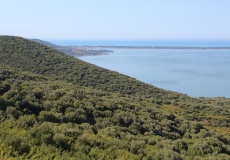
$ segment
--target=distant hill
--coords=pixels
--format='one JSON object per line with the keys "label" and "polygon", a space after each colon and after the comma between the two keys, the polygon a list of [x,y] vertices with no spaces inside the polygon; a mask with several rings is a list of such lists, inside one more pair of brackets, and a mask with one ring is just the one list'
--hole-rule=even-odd
{"label": "distant hill", "polygon": [[45,45],[52,48],[59,48],[60,46],[53,44],[49,42],[38,39],[29,39],[32,41]]}
{"label": "distant hill", "polygon": [[30,39],[30,40],[47,46],[55,49],[68,55],[76,57],[84,56],[101,55],[106,55],[111,52],[112,52],[111,50],[101,49],[86,49],[90,47],[84,47],[84,48],[77,46],[63,46],[55,45],[49,42],[38,39]]}
{"label": "distant hill", "polygon": [[203,160],[208,159],[230,159],[230,99],[222,98],[192,98],[186,95],[164,90],[144,83],[127,76],[92,65],[62,53],[45,45],[19,37],[9,36],[0,36],[0,153],[0,159],[117,159],[150,159],[157,160],[172,159],[176,160],[197,159]]}

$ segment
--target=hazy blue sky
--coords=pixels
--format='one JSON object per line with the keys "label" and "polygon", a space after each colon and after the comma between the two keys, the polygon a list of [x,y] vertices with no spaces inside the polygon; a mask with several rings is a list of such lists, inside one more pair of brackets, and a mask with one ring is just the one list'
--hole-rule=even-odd
{"label": "hazy blue sky", "polygon": [[135,40],[230,40],[230,0],[1,0],[0,19],[0,35],[14,35],[29,38],[52,39],[98,39]]}

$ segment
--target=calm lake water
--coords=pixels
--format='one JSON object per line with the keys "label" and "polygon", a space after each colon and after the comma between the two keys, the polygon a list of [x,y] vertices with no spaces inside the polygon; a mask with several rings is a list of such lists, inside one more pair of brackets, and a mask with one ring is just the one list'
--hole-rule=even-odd
{"label": "calm lake water", "polygon": [[97,65],[101,67],[116,71],[135,78],[142,81],[164,89],[184,93],[193,97],[226,97],[230,98],[230,50],[192,49],[113,49],[114,52],[104,56],[89,56],[81,57],[79,58],[85,61]]}

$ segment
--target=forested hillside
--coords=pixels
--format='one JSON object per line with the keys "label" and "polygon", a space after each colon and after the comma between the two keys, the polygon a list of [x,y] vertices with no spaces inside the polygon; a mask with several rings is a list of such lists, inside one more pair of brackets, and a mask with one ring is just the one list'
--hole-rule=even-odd
{"label": "forested hillside", "polygon": [[230,100],[225,98],[192,98],[182,94],[163,90],[118,73],[107,70],[71,57],[45,46],[19,37],[0,36],[0,153],[0,159],[150,159],[171,159],[179,160],[184,159],[230,159]]}

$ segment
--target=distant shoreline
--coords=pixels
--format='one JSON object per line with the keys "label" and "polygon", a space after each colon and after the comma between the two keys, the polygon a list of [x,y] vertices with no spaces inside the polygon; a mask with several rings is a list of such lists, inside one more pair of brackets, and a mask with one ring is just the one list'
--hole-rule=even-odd
{"label": "distant shoreline", "polygon": [[126,46],[120,45],[63,45],[53,44],[53,43],[37,39],[29,39],[35,42],[37,42],[53,48],[66,54],[72,56],[76,57],[89,56],[107,55],[112,52],[113,52],[114,49],[200,49],[225,50],[230,50],[230,47],[226,46],[222,47],[208,46],[205,47],[203,46],[160,46],[154,45],[156,46],[149,46],[127,45]]}
{"label": "distant shoreline", "polygon": [[216,49],[214,50],[219,49],[230,49],[230,47],[188,47],[180,46],[182,47],[178,46],[79,46],[79,47],[87,49],[94,49],[92,48],[97,49],[101,48],[114,49]]}
{"label": "distant shoreline", "polygon": [[124,48],[131,47],[145,47],[149,48],[154,47],[226,47],[230,48],[230,39],[228,40],[50,40],[48,41],[52,43],[61,46],[81,46],[85,47],[88,46],[99,47],[97,46],[104,47],[126,47]]}

